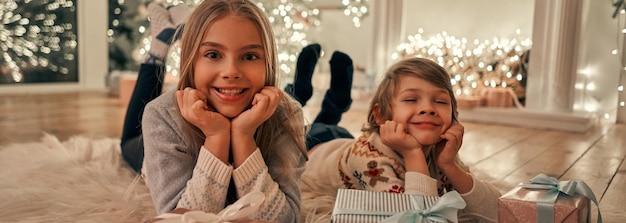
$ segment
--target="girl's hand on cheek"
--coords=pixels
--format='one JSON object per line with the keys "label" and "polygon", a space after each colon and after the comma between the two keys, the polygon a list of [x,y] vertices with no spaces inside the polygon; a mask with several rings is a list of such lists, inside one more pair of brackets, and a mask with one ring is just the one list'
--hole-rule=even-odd
{"label": "girl's hand on cheek", "polygon": [[461,124],[454,122],[447,131],[441,135],[442,140],[437,145],[437,159],[436,161],[438,166],[443,169],[450,166],[455,165],[455,160],[461,147],[464,133],[464,128]]}
{"label": "girl's hand on cheek", "polygon": [[258,93],[254,97],[250,108],[244,111],[232,120],[232,125],[233,133],[240,133],[240,134],[253,136],[256,130],[259,126],[273,115],[277,107],[283,96],[283,92],[278,88],[271,86],[266,86]]}
{"label": "girl's hand on cheek", "polygon": [[183,118],[198,128],[208,137],[220,134],[230,134],[230,121],[222,115],[216,112],[214,108],[213,108],[206,104],[207,98],[204,93],[192,88],[188,87],[183,90],[176,91],[177,103]]}
{"label": "girl's hand on cheek", "polygon": [[400,154],[405,158],[414,152],[418,152],[422,153],[422,146],[414,137],[407,133],[403,125],[391,120],[387,120],[384,124],[381,124],[379,129],[381,140],[384,144],[388,146]]}

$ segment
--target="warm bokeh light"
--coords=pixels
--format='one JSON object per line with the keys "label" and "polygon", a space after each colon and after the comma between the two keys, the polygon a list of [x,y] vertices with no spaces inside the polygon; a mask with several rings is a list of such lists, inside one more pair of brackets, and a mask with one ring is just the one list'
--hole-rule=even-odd
{"label": "warm bokeh light", "polygon": [[[488,87],[509,87],[521,98],[525,93],[525,84],[527,57],[533,43],[529,38],[521,39],[495,38],[483,40],[462,38],[454,36],[444,32],[427,37],[423,35],[423,29],[419,29],[418,33],[407,37],[407,41],[397,45],[397,52],[391,55],[394,60],[409,57],[416,57],[429,58],[437,62],[446,69],[454,80],[452,84],[457,94],[461,95],[473,95],[477,89]],[[519,28],[516,33],[520,32]]]}
{"label": "warm bokeh light", "polygon": [[2,73],[10,74],[10,80],[4,77],[2,82],[24,83],[25,73],[33,73],[41,76],[40,71],[53,72],[45,74],[50,76],[58,74],[62,76],[77,75],[76,67],[77,41],[77,36],[75,32],[76,20],[76,7],[73,0],[27,1],[4,0],[0,9],[0,18],[2,18],[2,26],[0,26],[0,47],[2,51],[2,56],[0,66]]}

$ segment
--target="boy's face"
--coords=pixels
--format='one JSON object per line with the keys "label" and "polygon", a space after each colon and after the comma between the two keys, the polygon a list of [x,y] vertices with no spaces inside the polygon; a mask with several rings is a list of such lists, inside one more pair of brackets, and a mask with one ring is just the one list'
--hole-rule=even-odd
{"label": "boy's face", "polygon": [[438,87],[423,79],[407,75],[401,75],[397,81],[397,87],[393,95],[391,104],[392,116],[392,120],[402,124],[406,127],[407,133],[413,136],[421,145],[431,145],[440,141],[440,136],[450,127],[452,120],[452,108],[451,97],[446,89]]}
{"label": "boy's face", "polygon": [[250,106],[255,95],[264,87],[266,78],[266,59],[261,37],[257,28],[250,20],[234,15],[229,15],[216,21],[206,30],[198,51],[198,56],[195,60],[194,67],[194,83],[197,89],[207,96],[208,104],[226,117],[236,117]]}

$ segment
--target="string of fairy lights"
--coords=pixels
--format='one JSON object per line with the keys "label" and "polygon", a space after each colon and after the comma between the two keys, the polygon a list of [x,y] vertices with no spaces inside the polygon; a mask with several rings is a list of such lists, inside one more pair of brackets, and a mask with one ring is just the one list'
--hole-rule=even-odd
{"label": "string of fairy lights", "polygon": [[366,0],[342,0],[342,5],[344,6],[344,10],[343,11],[345,15],[351,17],[354,24],[356,28],[361,26],[361,20],[366,17],[369,13],[368,1]]}
{"label": "string of fairy lights", "polygon": [[76,56],[77,52],[76,17],[76,7],[73,0],[54,0],[42,1],[20,0],[0,0],[0,19],[2,20],[0,28],[0,46],[2,53],[0,60],[0,83],[18,83],[25,82],[25,79],[31,79],[35,82],[41,78],[41,73],[52,72],[59,76],[51,81],[63,81],[77,79],[77,67]]}
{"label": "string of fairy lights", "polygon": [[[424,36],[424,29],[419,29],[417,34],[408,36],[406,41],[397,47],[397,51],[392,56],[393,61],[399,58],[414,57],[428,58],[436,61],[450,73],[454,90],[456,95],[473,96],[480,88],[491,87],[510,87],[520,98],[524,98],[525,92],[527,57],[533,41],[528,38],[497,38],[482,40],[471,40],[454,36],[444,32],[430,36]],[[516,30],[516,35],[519,36],[521,30]]]}
{"label": "string of fairy lights", "polygon": [[[620,70],[620,79],[619,84],[617,89],[618,91],[618,105],[622,110],[626,105],[626,95],[624,95],[624,83],[626,80],[626,65],[624,64],[625,60],[624,56],[624,50],[614,49],[611,54],[620,54],[620,61],[621,65]],[[613,3],[615,10],[612,16],[615,20],[616,17],[618,19],[617,26],[618,30],[621,30],[620,34],[626,34],[626,23],[621,23],[625,19],[624,16],[626,13],[626,4],[625,0],[614,0]],[[617,44],[618,48],[625,49],[626,47],[624,44],[624,35],[618,34],[617,40]]]}

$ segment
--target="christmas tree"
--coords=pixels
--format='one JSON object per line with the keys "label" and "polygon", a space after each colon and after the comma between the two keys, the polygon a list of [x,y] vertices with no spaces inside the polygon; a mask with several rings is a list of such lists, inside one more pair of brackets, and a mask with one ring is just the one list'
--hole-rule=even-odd
{"label": "christmas tree", "polygon": [[0,84],[48,82],[78,82],[78,74],[76,22],[76,6],[73,0],[0,0],[0,18],[2,18],[2,27],[0,27],[0,46],[3,52],[0,58]]}

